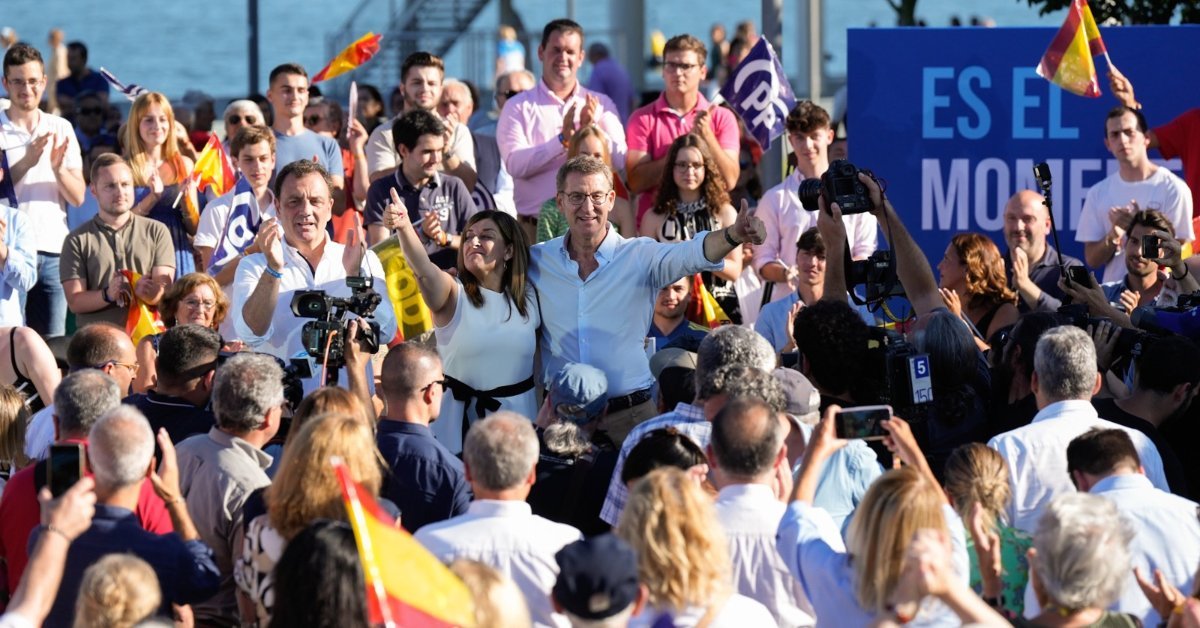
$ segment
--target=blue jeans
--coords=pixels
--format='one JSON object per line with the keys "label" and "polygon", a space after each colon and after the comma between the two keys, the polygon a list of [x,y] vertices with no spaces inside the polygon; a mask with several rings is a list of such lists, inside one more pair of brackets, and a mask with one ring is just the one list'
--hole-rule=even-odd
{"label": "blue jeans", "polygon": [[59,273],[60,255],[38,252],[37,257],[38,280],[25,299],[26,324],[45,338],[61,337],[65,335],[65,328],[67,305]]}

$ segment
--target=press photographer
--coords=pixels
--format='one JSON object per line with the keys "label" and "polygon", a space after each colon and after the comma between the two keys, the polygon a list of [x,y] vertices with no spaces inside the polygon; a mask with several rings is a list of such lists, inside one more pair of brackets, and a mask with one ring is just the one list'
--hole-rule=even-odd
{"label": "press photographer", "polygon": [[[240,262],[233,286],[233,307],[235,330],[250,348],[287,360],[298,357],[311,358],[312,374],[303,381],[306,394],[320,385],[325,346],[320,347],[321,359],[312,358],[305,344],[302,329],[315,319],[296,315],[292,306],[296,294],[303,291],[323,291],[328,299],[359,299],[346,279],[360,276],[365,278],[357,285],[368,286],[378,295],[379,301],[373,312],[380,344],[389,341],[396,333],[395,314],[387,295],[382,266],[374,253],[364,249],[356,236],[351,236],[349,246],[332,241],[326,230],[331,214],[332,202],[330,176],[321,166],[311,161],[301,160],[285,166],[276,177],[275,191],[279,209],[278,218],[269,218],[260,226],[255,242],[260,253],[248,256]],[[373,379],[369,361],[361,368],[346,368],[337,381],[357,392],[368,388]],[[345,332],[339,331],[334,338],[360,337],[359,330],[366,326],[347,324]]]}

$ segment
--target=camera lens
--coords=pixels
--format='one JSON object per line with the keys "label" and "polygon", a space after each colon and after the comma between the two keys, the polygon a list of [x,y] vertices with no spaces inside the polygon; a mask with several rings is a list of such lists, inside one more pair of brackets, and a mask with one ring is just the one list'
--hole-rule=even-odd
{"label": "camera lens", "polygon": [[806,179],[800,182],[798,190],[798,196],[804,209],[810,211],[815,211],[819,209],[818,201],[821,193],[821,179]]}

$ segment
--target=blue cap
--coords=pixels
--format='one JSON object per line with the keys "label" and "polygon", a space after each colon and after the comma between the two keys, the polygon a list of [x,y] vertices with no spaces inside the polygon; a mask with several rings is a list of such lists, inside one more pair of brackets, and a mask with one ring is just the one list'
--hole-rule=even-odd
{"label": "blue cap", "polygon": [[550,390],[552,405],[558,417],[580,424],[587,423],[601,415],[607,405],[607,380],[605,374],[597,368],[582,363],[567,363],[552,380]]}
{"label": "blue cap", "polygon": [[638,597],[639,587],[637,558],[633,548],[610,532],[575,542],[564,547],[554,555],[560,571],[551,593],[558,604],[573,615],[588,620],[599,620],[614,616],[629,607]]}

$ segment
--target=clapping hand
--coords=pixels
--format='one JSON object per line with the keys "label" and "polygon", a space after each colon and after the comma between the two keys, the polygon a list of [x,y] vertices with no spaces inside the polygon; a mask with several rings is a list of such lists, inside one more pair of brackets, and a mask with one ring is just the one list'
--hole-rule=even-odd
{"label": "clapping hand", "polygon": [[284,264],[281,246],[275,246],[280,240],[278,224],[278,218],[273,216],[264,220],[261,224],[254,240],[254,244],[266,259],[267,267],[276,272],[282,271]]}
{"label": "clapping hand", "polygon": [[596,117],[599,107],[599,102],[598,97],[593,94],[589,94],[586,98],[586,101],[580,112],[579,128],[581,129],[596,123]]}

